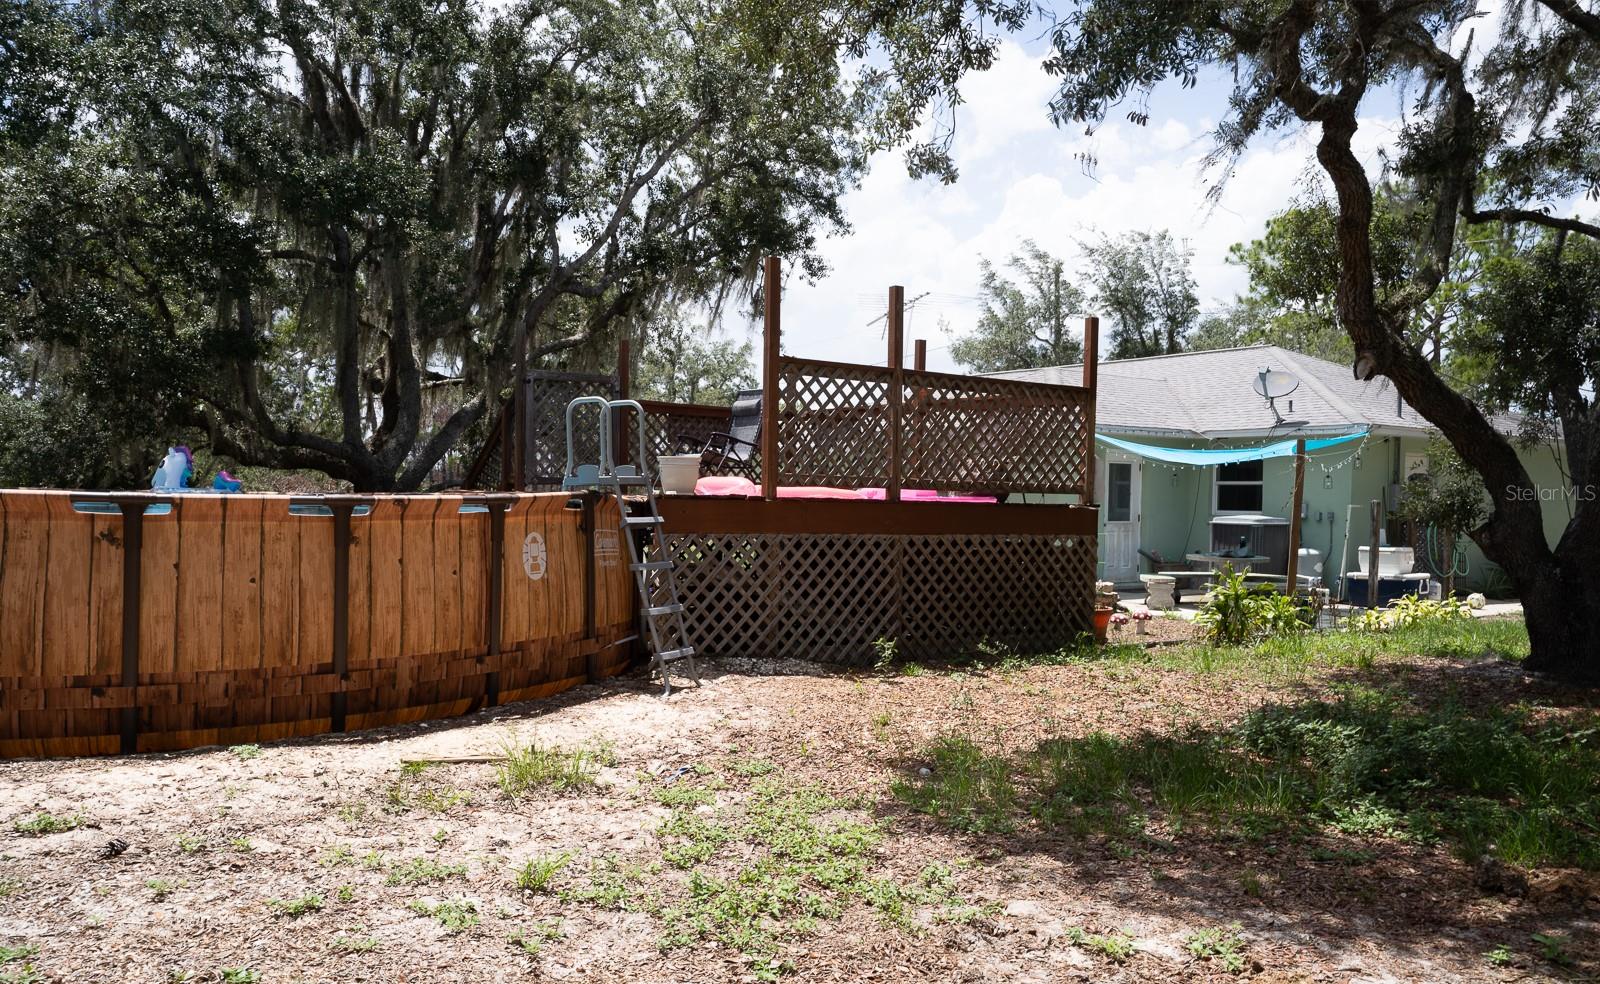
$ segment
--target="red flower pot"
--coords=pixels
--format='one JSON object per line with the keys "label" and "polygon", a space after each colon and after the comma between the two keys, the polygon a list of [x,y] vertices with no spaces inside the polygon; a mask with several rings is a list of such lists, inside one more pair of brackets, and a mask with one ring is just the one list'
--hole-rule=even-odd
{"label": "red flower pot", "polygon": [[1107,640],[1107,634],[1113,609],[1109,608],[1095,608],[1093,615],[1093,626],[1095,638],[1098,643],[1104,644]]}

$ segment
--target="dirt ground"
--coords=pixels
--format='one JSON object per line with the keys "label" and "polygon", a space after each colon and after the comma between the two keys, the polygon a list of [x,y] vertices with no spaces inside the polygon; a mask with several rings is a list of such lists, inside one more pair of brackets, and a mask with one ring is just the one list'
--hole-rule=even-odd
{"label": "dirt ground", "polygon": [[[946,866],[964,915],[946,920],[918,912],[898,925],[859,903],[778,944],[788,979],[808,981],[1022,981],[1232,979],[1217,961],[1196,959],[1185,943],[1199,928],[1236,926],[1248,959],[1241,976],[1260,981],[1494,981],[1595,978],[1597,884],[1583,872],[1539,872],[1525,898],[1486,892],[1446,848],[1393,842],[1323,843],[1318,858],[1355,858],[1352,863],[1314,863],[1306,845],[1177,841],[1129,855],[1093,840],[1024,829],[1005,835],[958,835],[902,808],[889,784],[920,767],[915,750],[952,727],[1008,745],[1101,729],[1118,734],[1232,720],[1262,702],[1323,692],[1337,673],[1279,682],[1125,662],[1000,670],[851,675],[801,663],[778,668],[725,662],[709,667],[705,686],[663,699],[638,675],[467,718],[239,750],[215,749],[120,759],[0,763],[0,945],[24,950],[0,966],[0,981],[496,981],[539,978],[650,982],[756,980],[764,970],[736,947],[708,940],[664,950],[659,910],[561,894],[598,861],[631,863],[642,892],[672,892],[684,873],[643,863],[660,856],[661,826],[671,813],[659,794],[677,775],[711,776],[716,805],[740,800],[752,788],[737,763],[770,761],[784,786],[824,788],[883,834],[871,851],[872,871],[911,882],[930,865]],[[528,740],[569,747],[603,745],[598,786],[506,798],[491,763],[442,764],[408,777],[402,759],[486,755]],[[1372,670],[1413,687],[1451,687],[1489,699],[1538,698],[1543,691],[1506,664],[1398,664]],[[1526,956],[1496,967],[1484,955],[1502,943],[1525,955],[1533,933],[1565,933],[1575,965],[1564,969]],[[520,891],[512,874],[526,859],[570,854],[548,891]],[[423,910],[451,898],[471,902],[479,921],[455,933]],[[1133,938],[1135,951],[1120,963],[1084,945],[1082,935],[1115,932]],[[458,873],[421,884],[393,884],[400,866],[421,857]],[[41,813],[82,821],[75,829],[27,837],[13,825]],[[294,916],[281,903],[314,895],[322,905]],[[113,838],[128,847],[106,858]]]}

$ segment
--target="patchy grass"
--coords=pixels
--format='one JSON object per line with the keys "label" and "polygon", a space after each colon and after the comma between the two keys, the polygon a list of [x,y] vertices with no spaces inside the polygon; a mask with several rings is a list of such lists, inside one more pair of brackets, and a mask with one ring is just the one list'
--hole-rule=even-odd
{"label": "patchy grass", "polygon": [[271,899],[266,902],[267,906],[277,917],[297,918],[323,909],[324,901],[321,895],[314,893],[308,893],[298,898],[285,900]]}
{"label": "patchy grass", "polygon": [[1197,959],[1214,963],[1229,974],[1242,974],[1249,966],[1244,940],[1239,931],[1239,927],[1235,925],[1227,928],[1206,928],[1193,933],[1186,939],[1186,948]]}
{"label": "patchy grass", "polygon": [[42,836],[74,830],[87,825],[87,818],[80,813],[63,816],[56,816],[46,812],[39,812],[30,817],[20,818],[13,822],[13,830],[20,835],[34,837]]}
{"label": "patchy grass", "polygon": [[508,745],[505,750],[506,758],[497,768],[497,779],[503,794],[510,799],[518,799],[536,791],[551,789],[560,792],[571,792],[589,788],[596,785],[599,767],[608,756],[614,762],[614,754],[587,748],[567,749],[534,742],[524,746]]}
{"label": "patchy grass", "polygon": [[1015,828],[1017,795],[1012,774],[1012,765],[1004,756],[987,754],[975,741],[963,736],[947,735],[936,740],[924,752],[928,765],[918,767],[918,778],[897,781],[892,788],[894,794],[916,810],[936,816],[952,828],[971,833],[1007,832]]}
{"label": "patchy grass", "polygon": [[542,951],[545,944],[562,938],[561,919],[535,921],[530,927],[517,929],[507,935],[507,942],[529,956],[538,956]]}
{"label": "patchy grass", "polygon": [[769,760],[761,758],[741,758],[732,760],[729,764],[729,770],[739,776],[750,778],[756,778],[770,774],[776,770],[777,766]]}
{"label": "patchy grass", "polygon": [[710,788],[684,783],[674,783],[655,790],[655,799],[663,805],[674,808],[710,805],[715,802],[715,792]]}
{"label": "patchy grass", "polygon": [[152,878],[145,881],[145,887],[151,891],[153,900],[158,902],[163,901],[167,898],[182,884],[173,880],[161,878]]}
{"label": "patchy grass", "polygon": [[552,880],[569,862],[572,856],[571,852],[564,852],[558,855],[531,858],[515,871],[515,883],[520,890],[531,892],[542,892],[547,888]]}
{"label": "patchy grass", "polygon": [[262,753],[261,747],[257,744],[243,744],[230,747],[229,752],[242,761],[246,761],[260,757]]}
{"label": "patchy grass", "polygon": [[1068,939],[1076,946],[1088,952],[1096,954],[1113,963],[1124,963],[1135,954],[1136,950],[1134,937],[1119,933],[1094,934],[1077,927],[1069,927],[1066,933]]}
{"label": "patchy grass", "polygon": [[1391,693],[1346,686],[1337,698],[1263,707],[1248,714],[1236,728],[1121,737],[1103,733],[1044,741],[1010,755],[987,751],[968,736],[948,735],[936,740],[918,757],[928,764],[893,785],[892,793],[912,808],[966,833],[1004,831],[1029,818],[1048,829],[1120,839],[1138,836],[1153,817],[1179,832],[1194,825],[1216,833],[1254,837],[1285,828],[1319,827],[1354,837],[1390,839],[1448,839],[1468,861],[1489,853],[1517,865],[1568,865],[1600,869],[1600,839],[1594,836],[1600,796],[1592,777],[1600,771],[1600,717],[1540,725],[1519,709],[1468,712],[1455,704],[1416,708]]}
{"label": "patchy grass", "polygon": [[408,907],[413,911],[436,920],[449,934],[459,934],[479,925],[481,921],[476,903],[465,899],[452,899],[436,903],[429,903],[422,900],[414,900]]}
{"label": "patchy grass", "polygon": [[379,940],[369,935],[349,935],[341,933],[333,939],[329,947],[336,952],[352,954],[368,953],[378,949],[380,945]]}
{"label": "patchy grass", "polygon": [[1060,666],[1102,664],[1142,665],[1202,674],[1236,675],[1276,683],[1303,680],[1314,670],[1371,668],[1384,658],[1402,655],[1445,660],[1474,660],[1489,657],[1519,662],[1529,653],[1529,642],[1524,622],[1514,619],[1461,619],[1410,623],[1388,631],[1332,631],[1284,635],[1241,646],[1214,646],[1196,642],[1152,648],[1131,644],[1094,645],[1091,638],[1081,638],[1054,652],[1024,655],[1000,646],[983,645],[965,661],[989,666],[1005,675],[1033,666]]}
{"label": "patchy grass", "polygon": [[468,866],[464,863],[443,863],[427,857],[412,857],[399,862],[392,866],[385,880],[385,884],[391,886],[413,886],[442,881],[453,878],[465,879]]}

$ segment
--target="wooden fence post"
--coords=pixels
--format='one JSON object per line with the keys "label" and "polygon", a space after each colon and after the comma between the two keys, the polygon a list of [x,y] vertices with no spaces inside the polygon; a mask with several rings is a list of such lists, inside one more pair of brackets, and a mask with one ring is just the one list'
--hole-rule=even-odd
{"label": "wooden fence post", "polygon": [[776,500],[779,474],[779,389],[781,263],[777,256],[767,256],[764,267],[764,340],[763,391],[761,434],[761,472],[763,497],[768,500]]}
{"label": "wooden fence post", "polygon": [[525,326],[519,318],[514,333],[514,364],[515,380],[512,390],[513,396],[508,405],[512,412],[512,464],[513,490],[520,492],[526,490],[527,400],[527,372],[526,359],[527,339]]}
{"label": "wooden fence post", "polygon": [[890,286],[887,319],[887,327],[889,382],[887,397],[888,435],[888,477],[886,487],[886,501],[900,500],[903,472],[901,427],[901,409],[904,386],[903,318],[904,314],[904,286]]}
{"label": "wooden fence post", "polygon": [[922,372],[926,371],[927,343],[925,339],[916,339],[914,342],[914,369],[918,372]]}
{"label": "wooden fence post", "polygon": [[1290,598],[1294,598],[1297,592],[1298,558],[1302,533],[1302,516],[1305,467],[1306,441],[1304,437],[1297,439],[1295,449],[1295,465],[1287,563],[1286,592]]}
{"label": "wooden fence post", "polygon": [[1085,467],[1080,502],[1086,504],[1093,502],[1095,486],[1095,464],[1096,448],[1095,425],[1099,323],[1097,317],[1086,317],[1084,325],[1082,385],[1088,392],[1088,401],[1084,411],[1086,448],[1085,455]]}

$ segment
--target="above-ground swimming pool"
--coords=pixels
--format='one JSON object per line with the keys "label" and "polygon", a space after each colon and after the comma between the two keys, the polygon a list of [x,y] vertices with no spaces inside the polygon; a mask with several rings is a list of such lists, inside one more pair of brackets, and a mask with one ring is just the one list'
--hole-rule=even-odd
{"label": "above-ground swimming pool", "polygon": [[625,668],[631,652],[633,595],[614,502],[586,498],[578,509],[566,494],[374,496],[183,495],[0,491],[0,756],[103,754],[261,741],[455,715],[486,705],[547,695]]}

